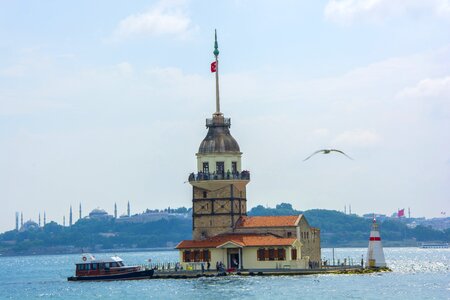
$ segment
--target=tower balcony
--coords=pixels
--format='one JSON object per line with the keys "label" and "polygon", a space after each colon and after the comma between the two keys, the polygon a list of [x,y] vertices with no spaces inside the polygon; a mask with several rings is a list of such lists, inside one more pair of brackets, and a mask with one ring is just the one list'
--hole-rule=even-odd
{"label": "tower balcony", "polygon": [[227,180],[239,180],[250,181],[250,172],[246,170],[245,170],[241,172],[237,172],[211,173],[207,173],[203,172],[193,173],[190,174],[188,180],[190,183],[200,181],[213,181],[218,180],[222,181]]}
{"label": "tower balcony", "polygon": [[214,127],[226,127],[230,128],[231,124],[231,119],[229,118],[225,118],[222,116],[214,116],[216,117],[206,119],[206,126],[207,128]]}

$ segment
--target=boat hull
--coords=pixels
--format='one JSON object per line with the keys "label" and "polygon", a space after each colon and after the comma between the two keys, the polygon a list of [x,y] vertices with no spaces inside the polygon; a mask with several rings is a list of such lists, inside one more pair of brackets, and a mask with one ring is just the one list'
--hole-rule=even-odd
{"label": "boat hull", "polygon": [[68,281],[98,281],[121,280],[130,280],[149,279],[153,276],[154,272],[154,270],[142,270],[144,271],[139,271],[126,273],[116,274],[105,275],[85,276],[78,276],[68,277]]}

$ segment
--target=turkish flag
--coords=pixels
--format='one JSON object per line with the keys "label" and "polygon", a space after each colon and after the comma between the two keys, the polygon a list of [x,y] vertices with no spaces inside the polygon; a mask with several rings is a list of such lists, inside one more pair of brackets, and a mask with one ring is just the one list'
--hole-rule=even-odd
{"label": "turkish flag", "polygon": [[402,210],[398,210],[398,217],[403,217],[404,215],[404,209],[400,209]]}
{"label": "turkish flag", "polygon": [[215,61],[211,63],[211,72],[213,73],[217,71],[217,61]]}

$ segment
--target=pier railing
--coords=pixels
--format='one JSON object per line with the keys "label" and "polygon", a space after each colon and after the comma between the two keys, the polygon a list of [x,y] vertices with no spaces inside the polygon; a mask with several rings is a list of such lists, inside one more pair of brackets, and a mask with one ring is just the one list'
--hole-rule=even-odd
{"label": "pier railing", "polygon": [[241,172],[237,172],[209,173],[201,172],[195,173],[191,173],[189,176],[188,180],[189,182],[193,181],[214,180],[250,180],[250,172],[245,170]]}

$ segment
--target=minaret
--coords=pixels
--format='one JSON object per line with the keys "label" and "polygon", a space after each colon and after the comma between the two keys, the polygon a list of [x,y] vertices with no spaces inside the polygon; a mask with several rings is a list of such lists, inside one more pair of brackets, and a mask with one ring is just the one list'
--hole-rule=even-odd
{"label": "minaret", "polygon": [[214,52],[215,60],[211,65],[211,72],[215,72],[216,98],[216,109],[211,118],[206,120],[207,135],[201,143],[197,155],[197,173],[192,173],[189,177],[189,181],[193,188],[193,239],[198,240],[224,233],[232,233],[240,216],[246,216],[247,207],[246,202],[246,186],[250,180],[250,172],[242,171],[241,162],[242,153],[237,142],[230,133],[231,122],[229,118],[225,118],[220,110],[219,83],[219,69],[217,33],[215,33]]}
{"label": "minaret", "polygon": [[82,211],[81,202],[79,205],[79,219],[83,218],[82,217]]}
{"label": "minaret", "polygon": [[115,202],[114,207],[114,218],[117,219],[117,205]]}
{"label": "minaret", "polygon": [[44,211],[43,224],[45,228],[46,222],[46,212]]}
{"label": "minaret", "polygon": [[72,205],[70,205],[69,218],[69,226],[72,226],[73,224],[73,220],[72,209]]}
{"label": "minaret", "polygon": [[366,267],[386,267],[385,259],[383,250],[378,225],[374,217],[372,227],[370,233],[369,244],[366,259]]}
{"label": "minaret", "polygon": [[41,213],[39,213],[38,220],[38,226],[41,227]]}
{"label": "minaret", "polygon": [[349,215],[351,215],[352,214],[351,209],[351,204],[349,204]]}
{"label": "minaret", "polygon": [[21,223],[21,229],[23,226],[23,212],[21,212],[21,220],[20,225]]}
{"label": "minaret", "polygon": [[130,203],[128,200],[127,207],[127,216],[130,217],[131,216],[130,209]]}
{"label": "minaret", "polygon": [[63,219],[63,225],[65,228],[66,224],[66,219],[64,214]]}
{"label": "minaret", "polygon": [[17,211],[15,214],[15,230],[18,231],[19,229],[19,214]]}

